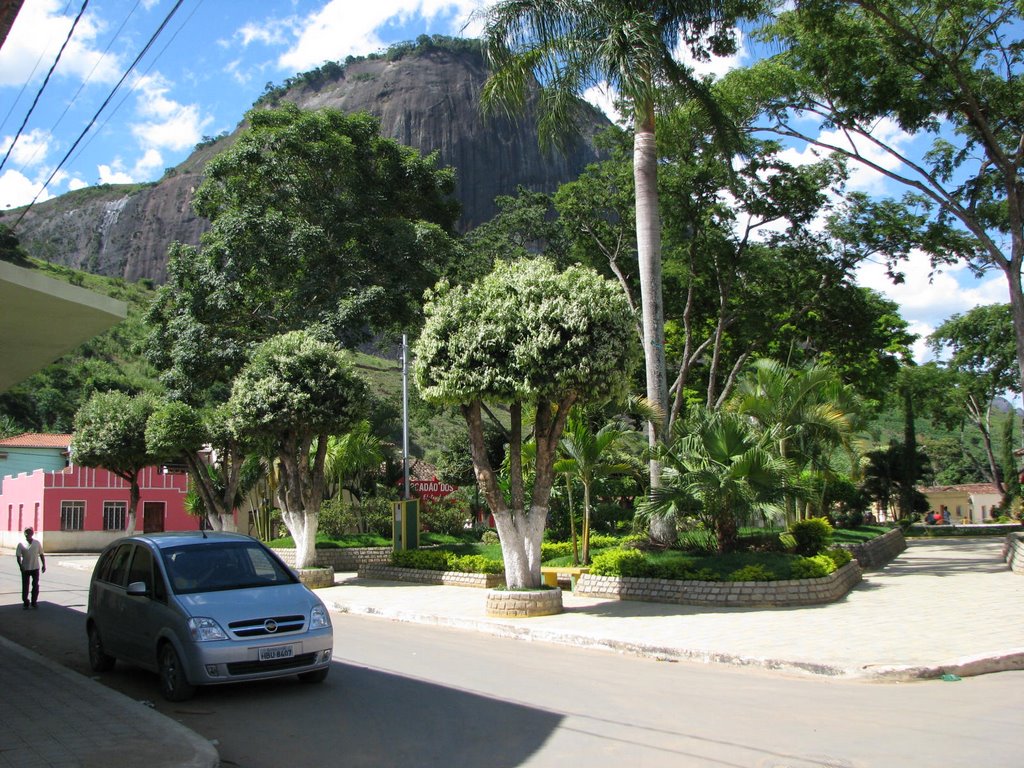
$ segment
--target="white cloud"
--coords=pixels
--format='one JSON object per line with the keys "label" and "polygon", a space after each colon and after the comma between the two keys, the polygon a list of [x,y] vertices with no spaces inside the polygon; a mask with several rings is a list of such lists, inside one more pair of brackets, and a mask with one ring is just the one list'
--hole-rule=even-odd
{"label": "white cloud", "polygon": [[138,93],[137,114],[144,119],[129,126],[144,152],[164,149],[174,151],[185,150],[195,145],[202,137],[202,130],[212,122],[212,118],[202,118],[198,104],[183,104],[167,97],[170,87],[160,76],[141,78],[133,87]]}
{"label": "white cloud", "polygon": [[[7,166],[18,165],[24,168],[37,166],[45,161],[51,145],[52,137],[47,131],[35,129],[21,135],[13,148],[7,162]],[[4,137],[0,144],[0,155],[6,154],[14,138],[13,134]]]}
{"label": "white cloud", "polygon": [[123,166],[120,160],[116,159],[112,165],[102,164],[98,166],[99,180],[99,184],[131,184],[135,181],[131,174],[123,170]]}
{"label": "white cloud", "polygon": [[[966,312],[977,306],[1008,302],[1008,292],[1003,274],[995,271],[977,279],[963,264],[942,267],[940,272],[933,272],[929,259],[924,253],[916,252],[898,266],[904,277],[904,283],[894,284],[886,274],[884,265],[873,262],[863,264],[857,271],[857,284],[874,289],[900,306],[902,315],[909,323],[912,331],[925,336],[954,314]],[[914,346],[915,357],[919,362],[929,358],[923,339]]]}
{"label": "white cloud", "polygon": [[624,118],[615,107],[614,101],[616,97],[616,93],[610,87],[606,82],[588,88],[583,94],[583,99],[602,111],[611,121],[621,126],[625,124]]}
{"label": "white cloud", "polygon": [[[61,0],[34,0],[23,5],[0,52],[0,86],[20,86],[26,82],[39,83],[53,63],[72,25],[74,16],[63,12],[66,4]],[[105,55],[94,46],[103,28],[93,15],[86,13],[78,23],[55,71],[54,77],[67,77],[104,83],[115,82],[120,75],[118,58],[109,54]]]}
{"label": "white cloud", "polygon": [[381,0],[371,3],[353,3],[349,0],[331,0],[317,12],[297,22],[294,34],[298,40],[279,58],[278,63],[282,69],[293,71],[305,70],[328,61],[342,59],[349,55],[363,55],[384,49],[387,45],[379,33],[384,27],[403,25],[416,18],[423,18],[429,24],[439,21],[447,22],[436,32],[459,35],[473,11],[485,4],[484,0]]}
{"label": "white cloud", "polygon": [[[35,181],[30,179],[20,172],[12,169],[6,169],[0,177],[0,208],[5,209],[29,204],[40,190],[42,186],[42,180]],[[40,194],[38,201],[50,199],[53,195],[48,191]]]}
{"label": "white cloud", "polygon": [[694,58],[685,42],[681,42],[673,54],[676,59],[692,68],[695,74],[700,77],[711,76],[716,79],[744,65],[750,58],[742,31],[737,31],[738,48],[736,53],[730,56],[714,57],[707,61],[698,60]]}
{"label": "white cloud", "polygon": [[73,191],[84,188],[88,186],[87,182],[79,178],[71,178],[68,183],[68,190]]}

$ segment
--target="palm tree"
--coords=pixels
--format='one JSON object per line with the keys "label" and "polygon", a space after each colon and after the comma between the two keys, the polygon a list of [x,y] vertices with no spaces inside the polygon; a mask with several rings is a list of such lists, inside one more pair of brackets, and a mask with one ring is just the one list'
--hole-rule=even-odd
{"label": "palm tree", "polygon": [[[771,430],[776,436],[776,450],[780,457],[791,462],[798,471],[808,467],[817,472],[827,470],[829,451],[840,446],[848,448],[858,423],[860,404],[850,388],[842,384],[835,372],[826,366],[813,365],[800,369],[792,369],[775,360],[764,358],[754,362],[748,374],[738,382],[734,405],[738,412],[754,420],[764,430]],[[787,517],[795,517],[795,497],[787,499]]]}
{"label": "palm tree", "polygon": [[[348,490],[360,505],[371,474],[379,471],[386,458],[386,451],[383,441],[371,433],[371,425],[364,419],[345,435],[329,437],[325,467],[325,478],[332,495],[341,489]],[[361,532],[366,532],[366,524],[360,509],[358,516],[358,524]]]}
{"label": "palm tree", "polygon": [[700,406],[687,419],[674,422],[668,441],[661,446],[659,452],[663,467],[662,483],[641,506],[641,513],[651,515],[668,515],[697,508],[697,514],[715,534],[719,553],[729,553],[737,547],[739,523],[759,513],[764,515],[776,512],[786,488],[790,486],[793,468],[791,463],[779,457],[771,448],[776,436],[772,431],[762,432],[745,416],[729,410],[710,410]]}
{"label": "palm tree", "polygon": [[[660,411],[667,414],[667,384],[664,345],[660,220],[657,185],[656,104],[659,88],[671,84],[699,103],[718,126],[726,125],[703,83],[673,55],[680,43],[685,43],[696,56],[732,52],[735,43],[728,31],[738,10],[729,15],[722,0],[699,2],[651,2],[647,0],[499,0],[483,11],[485,48],[491,72],[482,92],[483,107],[489,111],[500,105],[510,111],[523,109],[529,89],[539,84],[539,126],[542,142],[557,141],[573,125],[580,97],[588,88],[606,83],[616,90],[631,111],[634,124],[634,171],[637,244],[647,396]],[[653,448],[665,421],[649,423],[649,441]],[[650,469],[652,487],[660,480],[657,464],[652,458]],[[657,538],[672,537],[672,531],[651,531]],[[740,10],[742,3],[727,6]]]}
{"label": "palm tree", "polygon": [[558,448],[563,457],[555,462],[555,471],[580,481],[583,487],[583,523],[581,527],[582,551],[582,562],[585,566],[589,561],[590,520],[592,507],[591,494],[595,481],[604,476],[629,473],[636,466],[616,452],[624,443],[630,433],[614,422],[607,423],[596,432],[593,431],[585,415],[574,413],[569,418]]}

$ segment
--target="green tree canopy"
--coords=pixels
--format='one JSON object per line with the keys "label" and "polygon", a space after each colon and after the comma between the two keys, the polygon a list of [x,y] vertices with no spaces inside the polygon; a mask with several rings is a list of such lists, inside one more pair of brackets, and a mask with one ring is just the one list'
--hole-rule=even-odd
{"label": "green tree canopy", "polygon": [[234,381],[228,407],[231,414],[230,426],[237,434],[245,435],[263,448],[263,453],[275,456],[279,462],[278,497],[283,518],[295,540],[297,568],[312,565],[315,557],[314,548],[320,505],[324,497],[325,465],[330,435],[346,433],[364,418],[368,407],[366,386],[354,371],[346,356],[336,345],[318,339],[309,331],[293,331],[270,338],[261,344]]}
{"label": "green tree canopy", "polygon": [[72,461],[79,466],[104,468],[127,482],[131,488],[126,530],[129,535],[134,532],[140,491],[138,477],[143,469],[155,463],[159,458],[149,451],[146,441],[146,425],[156,406],[156,400],[148,395],[130,396],[120,392],[93,393],[75,416],[73,437],[70,449]]}
{"label": "green tree canopy", "polygon": [[148,315],[153,332],[149,349],[173,395],[193,399],[227,399],[226,387],[246,360],[253,346],[275,334],[314,325],[324,334],[346,345],[373,333],[411,327],[418,322],[422,292],[444,274],[456,246],[451,236],[457,211],[452,170],[437,170],[434,156],[426,157],[379,135],[379,121],[366,114],[347,115],[335,110],[303,111],[291,104],[275,109],[248,112],[248,126],[234,145],[211,161],[193,202],[197,213],[213,222],[199,249],[176,244],[171,250],[167,281]]}
{"label": "green tree canopy", "polygon": [[[438,285],[428,296],[425,327],[415,346],[415,375],[422,397],[429,402],[459,406],[468,425],[475,472],[500,533],[509,586],[537,586],[540,582],[540,542],[546,518],[558,445],[571,406],[625,396],[637,357],[629,309],[617,286],[585,268],[573,267],[560,272],[546,259],[536,259],[498,264],[492,273],[469,286]],[[496,471],[486,451],[482,414],[484,403],[508,403],[511,417],[509,498],[502,493]],[[524,408],[532,411],[535,456],[532,497],[525,499],[523,451]]]}

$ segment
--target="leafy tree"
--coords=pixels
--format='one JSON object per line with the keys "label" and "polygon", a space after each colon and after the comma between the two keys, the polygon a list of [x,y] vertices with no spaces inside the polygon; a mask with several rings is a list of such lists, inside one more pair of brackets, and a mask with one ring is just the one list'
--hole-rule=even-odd
{"label": "leafy tree", "polygon": [[367,406],[367,388],[338,347],[318,339],[309,331],[292,331],[269,339],[260,345],[234,381],[229,402],[230,428],[262,445],[267,453],[276,457],[278,464],[277,496],[283,519],[296,543],[296,567],[303,568],[315,563],[314,549],[319,511],[324,496],[325,470],[329,435],[348,431],[364,417]]}
{"label": "leafy tree", "polygon": [[211,161],[193,202],[197,214],[212,221],[199,249],[178,244],[171,248],[167,284],[161,288],[148,317],[152,331],[149,350],[173,396],[184,400],[225,401],[232,377],[244,364],[253,346],[276,334],[311,326],[342,343],[351,343],[372,334],[413,326],[418,321],[421,292],[443,275],[456,248],[451,234],[458,207],[452,197],[454,173],[435,168],[435,160],[380,136],[378,121],[366,114],[346,115],[336,110],[303,111],[291,104],[273,110],[257,109],[246,114],[249,126],[232,146]]}
{"label": "leafy tree", "polygon": [[156,401],[149,395],[130,396],[119,392],[93,393],[75,415],[74,432],[70,448],[72,461],[79,466],[104,468],[129,483],[130,495],[126,533],[131,536],[135,530],[140,490],[138,480],[141,471],[159,459],[149,451],[146,441],[146,424],[156,408]]}
{"label": "leafy tree", "polygon": [[358,503],[373,484],[373,477],[378,474],[387,457],[387,448],[382,440],[371,433],[371,426],[368,420],[362,420],[349,431],[342,435],[332,435],[328,440],[327,456],[325,462],[325,475],[329,486],[349,491]]}
{"label": "leafy tree", "polygon": [[223,406],[201,410],[180,401],[168,401],[158,408],[147,421],[145,436],[148,450],[165,461],[180,460],[187,466],[196,498],[214,530],[235,530],[234,511],[241,504],[242,468],[246,458],[246,450],[252,447],[230,427],[228,410]]}
{"label": "leafy tree", "polygon": [[1001,493],[1005,492],[991,434],[991,421],[993,402],[996,396],[1007,391],[1017,393],[1021,392],[1021,382],[1017,362],[1010,307],[1006,305],[988,305],[977,307],[962,315],[955,315],[940,325],[929,337],[929,342],[936,354],[949,353],[949,358],[943,366],[952,373],[946,397],[955,396],[981,434],[989,467],[990,477]]}
{"label": "leafy tree", "polygon": [[[485,108],[492,109],[500,104],[515,110],[523,107],[529,87],[539,82],[539,127],[542,138],[551,141],[572,126],[579,96],[590,87],[606,81],[626,103],[634,121],[634,170],[636,235],[647,390],[647,397],[657,408],[667,413],[667,386],[664,349],[664,314],[662,296],[661,234],[657,177],[658,159],[655,138],[658,88],[667,83],[696,99],[719,126],[727,124],[703,83],[672,55],[681,44],[699,58],[735,52],[736,44],[731,28],[736,16],[752,8],[748,3],[639,2],[566,0],[498,0],[484,12],[485,51],[492,70],[481,95]],[[664,424],[650,424],[651,446]],[[659,470],[651,463],[651,484],[657,484]]]}
{"label": "leafy tree", "polygon": [[664,468],[662,482],[640,506],[643,514],[673,517],[693,509],[693,503],[698,502],[698,515],[715,534],[719,553],[726,553],[736,550],[739,522],[751,520],[757,514],[770,515],[779,510],[784,491],[792,485],[793,465],[774,451],[774,430],[759,431],[745,415],[729,410],[711,410],[697,406],[686,419],[677,421],[668,440],[658,450]]}
{"label": "leafy tree", "polygon": [[[466,421],[476,476],[498,527],[509,588],[540,586],[540,544],[546,520],[559,443],[571,406],[625,396],[633,366],[635,349],[628,306],[616,286],[587,269],[576,266],[561,272],[544,259],[499,264],[492,273],[465,288],[441,282],[428,296],[425,327],[415,346],[415,377],[423,399],[432,403],[458,405]],[[508,494],[503,493],[497,471],[486,451],[482,413],[485,403],[507,403],[510,415]],[[524,416],[532,411],[534,460],[524,463]],[[532,492],[527,499],[526,470],[532,470]]]}
{"label": "leafy tree", "polygon": [[926,482],[931,479],[930,462],[926,453],[918,448],[912,459],[914,466],[910,468],[903,466],[908,459],[908,453],[900,441],[891,441],[887,447],[868,451],[864,456],[862,488],[868,496],[879,504],[883,517],[887,515],[890,507],[895,506],[901,519],[927,508],[927,503],[920,491],[914,486],[912,478]]}
{"label": "leafy tree", "polygon": [[[1024,375],[1024,291],[1021,284],[1021,267],[1024,262],[1024,197],[1019,181],[1024,161],[1019,142],[1024,131],[1021,24],[1024,17],[1020,3],[1008,0],[958,2],[894,0],[812,0],[794,5],[762,33],[783,51],[739,75],[751,95],[759,94],[766,109],[762,128],[859,162],[907,189],[902,201],[854,199],[861,223],[854,239],[888,258],[897,258],[918,247],[940,264],[959,258],[978,271],[999,268],[1008,282],[1018,373]],[[882,120],[891,121],[903,131],[931,142],[922,162],[908,152],[920,143],[891,138],[877,128]]]}
{"label": "leafy tree", "polygon": [[[795,470],[800,471],[807,467],[820,468],[822,455],[830,448],[842,446],[852,437],[858,406],[856,401],[831,369],[823,366],[811,366],[801,369],[791,369],[775,360],[761,359],[754,362],[748,374],[740,380],[736,390],[735,406],[739,413],[752,419],[775,438],[777,455],[793,464]],[[795,517],[794,498],[789,501],[788,516]]]}

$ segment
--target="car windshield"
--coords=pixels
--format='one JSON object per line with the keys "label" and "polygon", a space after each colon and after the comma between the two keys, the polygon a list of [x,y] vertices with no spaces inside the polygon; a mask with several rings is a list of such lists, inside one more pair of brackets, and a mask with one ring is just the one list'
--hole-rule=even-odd
{"label": "car windshield", "polygon": [[174,592],[180,594],[250,588],[295,583],[295,577],[263,547],[255,542],[207,542],[181,546],[160,550]]}

